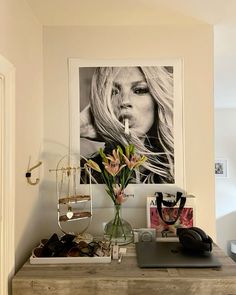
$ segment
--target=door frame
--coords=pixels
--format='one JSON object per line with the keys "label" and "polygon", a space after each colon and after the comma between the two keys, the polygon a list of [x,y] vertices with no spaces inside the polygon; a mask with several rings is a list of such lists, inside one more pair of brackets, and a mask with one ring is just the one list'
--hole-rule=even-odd
{"label": "door frame", "polygon": [[0,294],[11,294],[11,280],[15,270],[15,247],[14,243],[15,227],[15,147],[15,67],[6,59],[0,55],[0,135],[0,258]]}

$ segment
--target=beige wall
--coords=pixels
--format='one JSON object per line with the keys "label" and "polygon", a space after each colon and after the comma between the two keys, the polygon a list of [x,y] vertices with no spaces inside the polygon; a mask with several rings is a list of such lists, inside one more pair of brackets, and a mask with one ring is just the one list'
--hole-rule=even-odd
{"label": "beige wall", "polygon": [[34,165],[39,159],[42,140],[43,122],[43,106],[42,91],[43,87],[42,74],[42,27],[34,18],[29,8],[24,0],[0,0],[0,54],[6,58],[15,66],[16,72],[16,149],[16,158],[15,171],[16,177],[15,224],[15,238],[16,260],[16,268],[25,261],[29,254],[32,247],[40,235],[40,221],[41,217],[40,202],[38,195],[39,186],[31,186],[27,184],[25,174],[28,164],[30,154],[31,156],[31,165]]}
{"label": "beige wall", "polygon": [[[57,229],[55,208],[56,204],[54,175],[47,173],[48,168],[54,168],[60,157],[67,152],[68,134],[68,113],[67,109],[68,89],[68,80],[67,61],[68,57],[72,57],[84,59],[134,59],[183,58],[184,98],[184,138],[186,185],[187,192],[196,196],[196,207],[197,213],[196,220],[197,226],[202,227],[215,239],[215,212],[214,189],[213,161],[214,157],[213,134],[213,28],[208,25],[185,25],[138,26],[134,27],[128,26],[119,27],[115,26],[99,27],[88,26],[74,27],[44,27],[44,83],[45,87],[44,100],[44,127],[45,147],[46,175],[41,193],[45,200],[45,218],[48,233]],[[135,199],[142,199],[141,205],[133,209],[131,204],[129,210],[125,213],[135,226],[145,226],[145,195],[148,190],[146,186],[139,190],[135,190]],[[98,226],[104,219],[105,210],[101,209],[107,204],[100,201],[102,192],[100,188],[94,188],[95,204],[97,216],[90,229],[91,231],[102,230]]]}

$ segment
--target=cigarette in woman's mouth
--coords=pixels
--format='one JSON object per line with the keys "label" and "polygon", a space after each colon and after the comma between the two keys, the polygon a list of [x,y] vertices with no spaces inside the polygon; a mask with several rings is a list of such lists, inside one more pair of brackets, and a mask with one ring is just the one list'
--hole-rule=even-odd
{"label": "cigarette in woman's mouth", "polygon": [[127,118],[125,118],[124,122],[125,130],[125,134],[129,134],[129,119]]}

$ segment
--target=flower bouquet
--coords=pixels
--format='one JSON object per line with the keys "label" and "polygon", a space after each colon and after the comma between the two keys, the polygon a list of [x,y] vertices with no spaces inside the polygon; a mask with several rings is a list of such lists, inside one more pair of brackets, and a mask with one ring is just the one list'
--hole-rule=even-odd
{"label": "flower bouquet", "polygon": [[104,230],[105,232],[105,238],[107,238],[112,242],[118,244],[127,244],[133,241],[133,233],[131,225],[121,217],[121,205],[126,199],[125,189],[130,182],[133,176],[134,170],[140,166],[147,160],[146,156],[142,156],[135,154],[134,144],[133,146],[132,144],[127,146],[123,149],[119,146],[115,149],[113,149],[112,154],[105,154],[103,149],[98,150],[102,160],[101,165],[90,159],[89,159],[85,165],[100,173],[103,179],[106,186],[106,191],[112,201],[114,205],[114,217],[111,221],[107,223]]}

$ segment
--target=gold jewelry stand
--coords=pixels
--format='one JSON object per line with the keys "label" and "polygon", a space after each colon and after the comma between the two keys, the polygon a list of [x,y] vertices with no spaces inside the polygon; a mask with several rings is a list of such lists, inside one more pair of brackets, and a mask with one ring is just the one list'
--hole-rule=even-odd
{"label": "gold jewelry stand", "polygon": [[[48,170],[51,172],[54,171],[56,172],[56,183],[57,205],[58,225],[62,232],[66,234],[68,233],[63,229],[63,224],[69,222],[79,222],[87,219],[88,222],[84,225],[82,230],[75,235],[82,235],[88,228],[92,220],[92,198],[91,175],[87,169],[87,167],[83,168],[76,165],[77,160],[75,156],[67,155],[60,159],[55,169]],[[78,194],[78,185],[80,182],[80,178],[81,170],[85,170],[84,173],[88,173],[89,177],[89,195]]]}

